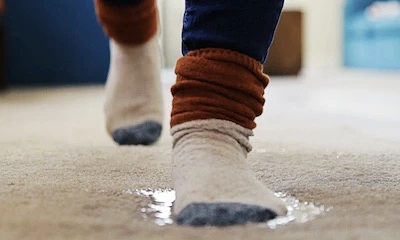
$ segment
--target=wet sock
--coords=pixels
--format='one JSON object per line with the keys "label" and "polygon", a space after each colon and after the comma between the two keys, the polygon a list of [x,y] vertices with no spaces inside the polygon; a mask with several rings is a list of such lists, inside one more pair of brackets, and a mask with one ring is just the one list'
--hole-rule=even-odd
{"label": "wet sock", "polygon": [[263,222],[286,213],[285,205],[272,192],[253,176],[246,161],[247,154],[251,149],[249,142],[249,137],[256,126],[254,119],[263,112],[264,96],[264,90],[270,79],[262,72],[262,64],[249,56],[228,49],[210,48],[191,51],[178,60],[176,67],[177,80],[171,90],[173,97],[173,106],[171,116],[171,133],[174,139],[173,154],[173,184],[177,194],[174,209],[174,213],[178,224],[194,226],[212,225],[217,226],[225,226],[258,222]]}
{"label": "wet sock", "polygon": [[170,130],[174,139],[173,158],[173,183],[177,196],[173,210],[178,224],[194,226],[203,226],[207,225],[218,226],[225,226],[258,222],[264,222],[274,218],[278,215],[284,215],[287,211],[283,202],[274,196],[273,192],[256,179],[250,170],[246,160],[247,154],[251,148],[248,138],[252,135],[252,131],[229,121],[213,119],[191,121],[175,126]]}
{"label": "wet sock", "polygon": [[106,88],[105,107],[106,125],[108,131],[116,142],[122,145],[150,145],[157,141],[162,132],[163,108],[160,78],[160,67],[158,47],[156,37],[143,44],[134,46],[128,46],[120,44],[114,41],[110,42],[111,54],[111,63]]}

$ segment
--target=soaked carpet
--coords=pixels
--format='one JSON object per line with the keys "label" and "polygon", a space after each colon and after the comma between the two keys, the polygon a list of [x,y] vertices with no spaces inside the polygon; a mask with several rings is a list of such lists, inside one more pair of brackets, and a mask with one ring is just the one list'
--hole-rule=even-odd
{"label": "soaked carpet", "polygon": [[[117,147],[105,133],[102,112],[102,86],[27,90],[14,90],[0,95],[0,239],[193,239],[398,239],[400,232],[400,115],[399,75],[393,74],[341,73],[320,74],[294,79],[274,79],[266,92],[268,97],[264,116],[258,119],[258,128],[252,140],[254,149],[249,158],[256,175],[275,191],[288,193],[301,201],[313,202],[332,207],[330,211],[314,220],[303,223],[294,223],[272,229],[265,226],[252,225],[218,229],[214,228],[196,229],[173,225],[159,226],[151,219],[144,220],[140,211],[149,203],[142,197],[125,192],[130,189],[159,188],[170,188],[170,140],[167,128],[161,141],[155,147]],[[171,72],[164,72],[166,108],[170,108],[168,90],[173,77]]]}

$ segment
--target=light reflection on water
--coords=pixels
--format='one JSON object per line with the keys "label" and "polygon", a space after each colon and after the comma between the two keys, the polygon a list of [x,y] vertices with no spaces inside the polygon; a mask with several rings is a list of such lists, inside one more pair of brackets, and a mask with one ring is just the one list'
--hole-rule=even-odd
{"label": "light reflection on water", "polygon": [[[173,224],[172,207],[175,200],[175,190],[167,188],[165,189],[130,189],[123,192],[126,194],[137,195],[143,197],[146,202],[151,202],[141,209],[141,214],[144,219],[154,221],[157,225],[162,226]],[[332,207],[326,207],[323,205],[317,204],[310,202],[303,202],[287,194],[280,192],[274,194],[286,204],[288,211],[287,215],[276,218],[265,223],[258,224],[263,227],[267,226],[267,227],[274,229],[279,226],[286,225],[290,223],[304,223],[315,219],[319,216],[329,211]]]}

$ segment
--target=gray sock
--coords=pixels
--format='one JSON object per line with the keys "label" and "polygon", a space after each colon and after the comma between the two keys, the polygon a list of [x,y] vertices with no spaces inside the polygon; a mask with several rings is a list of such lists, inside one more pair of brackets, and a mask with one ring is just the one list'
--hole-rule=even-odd
{"label": "gray sock", "polygon": [[192,203],[183,209],[176,218],[178,225],[201,226],[220,226],[241,225],[249,223],[256,223],[265,222],[274,218],[278,215],[270,209],[257,206],[238,203]]}
{"label": "gray sock", "polygon": [[161,134],[162,130],[162,126],[160,123],[153,121],[147,121],[143,123],[135,126],[116,129],[112,134],[114,141],[121,145],[150,145],[156,142],[159,138]]}

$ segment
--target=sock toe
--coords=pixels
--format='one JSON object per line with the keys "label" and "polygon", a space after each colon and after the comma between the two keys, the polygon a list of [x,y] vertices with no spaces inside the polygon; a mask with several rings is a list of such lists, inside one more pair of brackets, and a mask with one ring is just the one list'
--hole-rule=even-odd
{"label": "sock toe", "polygon": [[115,130],[112,134],[114,141],[121,145],[150,145],[156,142],[159,138],[161,134],[162,130],[162,126],[160,123],[153,121],[147,121],[138,125],[122,128]]}
{"label": "sock toe", "polygon": [[200,226],[220,226],[243,225],[249,223],[259,223],[274,219],[277,215],[275,212],[267,208],[254,205],[250,205],[238,203],[192,203],[185,207],[178,215],[176,219],[179,225]]}

